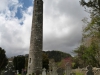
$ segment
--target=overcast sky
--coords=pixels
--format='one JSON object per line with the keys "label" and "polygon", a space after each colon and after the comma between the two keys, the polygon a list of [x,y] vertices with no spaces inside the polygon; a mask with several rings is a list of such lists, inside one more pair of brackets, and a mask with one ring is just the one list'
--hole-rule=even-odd
{"label": "overcast sky", "polygon": [[[71,53],[72,55],[72,50],[73,50],[78,47],[81,42],[82,34],[82,27],[83,23],[82,20],[84,17],[88,17],[89,15],[85,12],[83,7],[79,5],[79,0],[43,0],[44,2],[44,8],[43,20],[44,18],[43,25],[43,50],[47,51],[48,50],[59,50],[67,53]],[[6,53],[8,57],[18,55],[27,54],[29,53],[30,41],[31,28],[32,20],[33,4],[33,0],[0,0],[0,47],[1,47],[6,50]]]}

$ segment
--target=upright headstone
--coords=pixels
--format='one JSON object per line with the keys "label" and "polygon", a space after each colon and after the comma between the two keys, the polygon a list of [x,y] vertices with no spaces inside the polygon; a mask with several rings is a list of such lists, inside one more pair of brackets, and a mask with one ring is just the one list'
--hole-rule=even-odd
{"label": "upright headstone", "polygon": [[58,68],[57,71],[58,75],[64,75],[64,69],[60,68]]}
{"label": "upright headstone", "polygon": [[100,75],[100,69],[98,69],[96,74],[94,75]]}
{"label": "upright headstone", "polygon": [[52,64],[52,75],[58,75],[57,72],[57,67],[54,61]]}
{"label": "upright headstone", "polygon": [[49,62],[48,66],[49,64],[49,71],[52,71],[53,63],[55,62],[54,59],[50,59]]}
{"label": "upright headstone", "polygon": [[49,71],[47,71],[47,75],[50,75]]}
{"label": "upright headstone", "polygon": [[65,66],[66,66],[65,73],[66,75],[70,75],[71,71],[71,65],[68,61]]}
{"label": "upright headstone", "polygon": [[53,71],[52,73],[53,67],[52,69],[53,65],[52,63],[54,63],[54,59],[50,59],[49,62],[48,66],[49,64],[49,73],[47,74],[52,75],[53,75]]}
{"label": "upright headstone", "polygon": [[49,74],[52,75],[53,75],[52,71],[49,71]]}
{"label": "upright headstone", "polygon": [[17,74],[19,74],[19,71],[17,69]]}
{"label": "upright headstone", "polygon": [[92,70],[92,66],[90,64],[87,68],[88,70],[86,74],[87,75],[94,75],[94,72]]}
{"label": "upright headstone", "polygon": [[46,69],[44,68],[42,72],[42,75],[46,75]]}
{"label": "upright headstone", "polygon": [[31,75],[34,74],[38,75],[42,74],[42,52],[43,38],[43,1],[41,0],[34,0],[34,8],[33,15],[32,24],[31,33],[30,48],[29,54],[28,65],[28,70],[27,75]]}

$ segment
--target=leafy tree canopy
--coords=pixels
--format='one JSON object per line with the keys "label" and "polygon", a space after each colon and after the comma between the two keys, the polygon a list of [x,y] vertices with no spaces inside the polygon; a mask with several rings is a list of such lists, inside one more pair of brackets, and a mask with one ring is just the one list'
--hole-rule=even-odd
{"label": "leafy tree canopy", "polygon": [[0,71],[4,69],[8,62],[8,60],[5,53],[6,53],[5,50],[0,47]]}
{"label": "leafy tree canopy", "polygon": [[21,55],[17,55],[19,56],[14,57],[13,62],[15,69],[15,70],[19,70],[19,73],[21,73],[22,69],[25,69],[25,56]]}
{"label": "leafy tree canopy", "polygon": [[[80,4],[84,7],[85,7],[88,12],[89,10],[90,15],[90,19],[91,19],[89,23],[87,20],[88,19],[82,20],[85,22],[86,26],[83,31],[83,34],[82,45],[79,45],[81,46],[77,48],[74,52],[77,53],[76,59],[73,60],[77,63],[75,60],[79,60],[79,66],[88,66],[86,65],[90,64],[94,66],[100,67],[100,58],[99,60],[100,56],[100,45],[99,47],[100,43],[100,0],[80,0]],[[87,9],[88,8],[90,9]]]}

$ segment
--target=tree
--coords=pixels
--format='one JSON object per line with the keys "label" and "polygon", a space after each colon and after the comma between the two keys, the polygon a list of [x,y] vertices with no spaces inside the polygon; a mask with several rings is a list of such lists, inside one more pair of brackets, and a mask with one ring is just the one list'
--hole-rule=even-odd
{"label": "tree", "polygon": [[49,64],[49,60],[48,56],[44,53],[42,55],[43,60],[42,58],[42,64],[43,62],[42,67],[43,68],[44,68],[48,70],[49,69],[49,65],[47,64]]}
{"label": "tree", "polygon": [[49,59],[54,59],[56,61],[54,62],[59,62],[63,59],[68,57],[72,57],[71,56],[70,54],[59,51],[54,50],[52,51],[47,51],[45,52],[47,55]]}
{"label": "tree", "polygon": [[100,0],[88,0],[88,2],[84,0],[80,0],[80,4],[83,6],[85,6],[89,8],[93,8],[95,12],[96,11],[99,10],[100,12]]}
{"label": "tree", "polygon": [[14,57],[13,62],[15,69],[15,70],[19,70],[19,73],[21,73],[22,69],[25,69],[25,56],[21,55]]}
{"label": "tree", "polygon": [[[55,50],[51,51],[43,51],[42,58],[43,58],[42,62],[43,64],[43,68],[46,68],[48,71],[49,66],[48,63],[49,65],[49,60],[52,59],[54,59],[55,62],[59,63],[64,59],[65,60],[67,58],[71,58],[71,55],[70,54],[59,51],[53,51]],[[63,62],[62,64],[64,65]]]}
{"label": "tree", "polygon": [[[73,51],[78,55],[74,58],[73,62],[75,62],[75,64],[76,64],[80,67],[84,67],[88,65],[89,64],[91,64],[93,66],[100,67],[99,60],[96,58],[100,55],[96,54],[98,53],[97,50],[98,52],[98,47],[97,42],[96,42],[93,40],[91,40],[91,42],[89,46],[88,47],[86,43],[84,46],[84,44],[79,46],[76,50]],[[87,41],[86,40],[86,42],[87,42]],[[77,63],[77,61],[78,61],[78,62]]]}
{"label": "tree", "polygon": [[85,56],[84,57],[88,60],[87,63],[89,63],[94,66],[99,67],[100,67],[100,65],[97,58],[96,59],[98,48],[98,47],[96,43],[97,42],[92,41],[90,45],[85,52]]}
{"label": "tree", "polygon": [[[100,62],[99,64],[100,60],[99,57],[100,59],[100,45],[99,47],[100,43],[100,15],[98,12],[98,15],[95,15],[91,17],[91,21],[89,22],[87,22],[87,26],[84,30],[84,36],[83,36],[85,40],[83,41],[90,44],[88,46],[86,53],[87,51],[88,55],[87,57],[89,58],[91,56],[93,59],[94,60],[97,62],[94,62],[98,64],[94,64],[90,61],[92,60],[89,60],[93,65],[100,66]],[[86,40],[87,39],[89,40]],[[90,54],[91,53],[93,54]],[[94,56],[94,54],[95,54],[95,55]]]}
{"label": "tree", "polygon": [[[86,66],[86,58],[85,60],[84,55],[86,48],[84,45],[80,45],[79,47],[74,50],[74,52],[78,55],[74,57],[76,58],[73,58],[74,63],[79,65],[78,66],[78,67],[82,67]],[[77,61],[78,61],[78,62],[77,63]]]}
{"label": "tree", "polygon": [[85,7],[86,11],[88,11],[90,14],[90,19],[91,19],[89,23],[86,19],[84,20],[83,20],[87,26],[84,28],[83,33],[82,45],[84,45],[85,49],[83,50],[82,51],[81,46],[75,51],[77,53],[81,55],[79,56],[80,55],[76,56],[81,59],[83,59],[81,60],[86,62],[84,62],[85,64],[85,65],[90,63],[91,64],[94,66],[99,66],[100,68],[100,58],[99,60],[100,56],[100,45],[99,47],[100,43],[100,0],[80,0],[80,4],[84,7]]}
{"label": "tree", "polygon": [[72,59],[72,68],[75,69],[79,67],[80,66],[78,57],[76,56],[75,55]]}
{"label": "tree", "polygon": [[72,57],[68,57],[64,59],[63,59],[59,62],[57,62],[58,69],[59,68],[65,69],[67,67],[65,66],[67,62],[68,63],[69,63],[71,67],[72,65]]}
{"label": "tree", "polygon": [[6,53],[5,50],[0,47],[0,73],[2,69],[3,70],[7,64],[8,62],[8,60],[5,53]]}
{"label": "tree", "polygon": [[84,30],[83,35],[83,40],[84,38],[83,43],[84,41],[86,45],[88,42],[88,46],[93,46],[91,47],[95,46],[95,49],[93,49],[97,52],[95,53],[99,53],[100,48],[99,43],[100,45],[100,16],[94,16],[96,17],[92,17],[90,22],[86,24],[88,25],[87,26]]}
{"label": "tree", "polygon": [[28,65],[28,54],[26,54],[25,57],[25,69],[27,69]]}

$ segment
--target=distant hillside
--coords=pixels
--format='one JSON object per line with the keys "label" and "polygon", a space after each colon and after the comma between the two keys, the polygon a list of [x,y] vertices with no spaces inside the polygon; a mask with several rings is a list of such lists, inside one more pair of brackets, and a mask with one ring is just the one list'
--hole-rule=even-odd
{"label": "distant hillside", "polygon": [[53,51],[55,50],[51,51],[43,51],[43,53],[45,53],[48,57],[50,59],[54,59],[56,63],[57,62],[60,62],[62,58],[63,59],[66,58],[71,57],[71,55],[67,53],[59,51]]}
{"label": "distant hillside", "polygon": [[[51,51],[43,51],[42,58],[43,58],[42,61],[43,65],[42,63],[42,68],[44,68],[49,69],[49,65],[48,67],[49,61],[50,59],[54,59],[56,63],[57,62],[61,62],[61,60],[67,58],[71,57],[71,55],[70,54],[59,51],[53,51],[55,50]],[[26,69],[28,66],[28,58],[29,54],[25,54],[27,55],[22,55],[24,58],[25,56],[25,61],[21,60],[23,59],[19,60],[18,59],[21,59],[18,57],[21,56],[21,55],[16,56],[13,58],[17,58],[17,61],[18,62],[16,62],[14,63],[20,63],[24,63]],[[18,64],[17,67],[15,68],[18,68]],[[13,65],[16,66],[16,65],[17,64]],[[13,63],[15,62],[13,61]],[[20,67],[20,66],[19,65],[19,67]]]}

